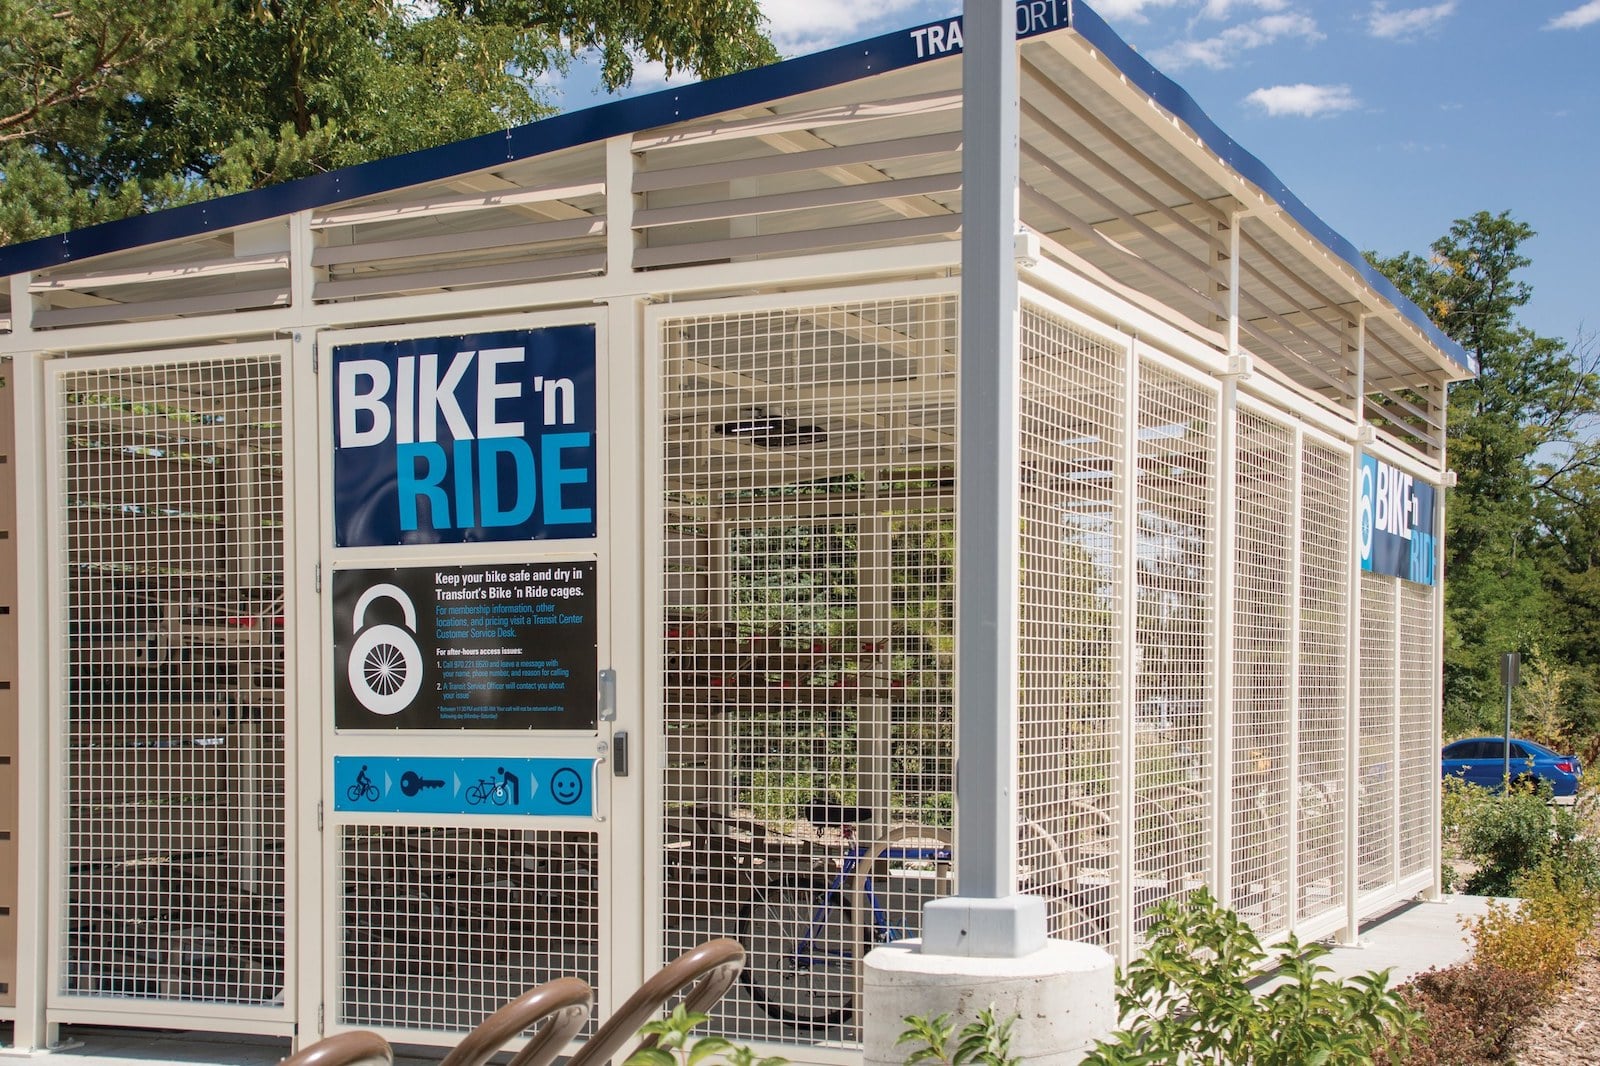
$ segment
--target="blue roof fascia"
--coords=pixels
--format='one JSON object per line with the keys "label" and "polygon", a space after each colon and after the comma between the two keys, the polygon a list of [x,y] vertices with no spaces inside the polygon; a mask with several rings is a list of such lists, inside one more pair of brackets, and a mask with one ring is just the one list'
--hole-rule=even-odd
{"label": "blue roof fascia", "polygon": [[[961,19],[950,18],[719,78],[555,115],[510,129],[229,196],[101,224],[0,249],[0,277],[81,259],[259,222],[287,214],[439,180],[610,138],[717,114],[841,84],[960,54],[959,29],[952,43],[947,31]],[[1051,18],[1029,16],[1021,37],[1067,28],[1068,0],[1018,0],[1019,15],[1044,3]]]}
{"label": "blue roof fascia", "polygon": [[1103,52],[1110,62],[1153,100],[1188,125],[1221,160],[1268,195],[1302,227],[1352,267],[1363,280],[1394,305],[1401,315],[1420,329],[1450,359],[1476,376],[1480,369],[1476,357],[1440,329],[1425,312],[1403,295],[1388,277],[1371,265],[1354,245],[1315,214],[1268,167],[1219,128],[1189,94],[1120,38],[1100,16],[1079,0],[1073,0],[1072,28],[1089,43]]}

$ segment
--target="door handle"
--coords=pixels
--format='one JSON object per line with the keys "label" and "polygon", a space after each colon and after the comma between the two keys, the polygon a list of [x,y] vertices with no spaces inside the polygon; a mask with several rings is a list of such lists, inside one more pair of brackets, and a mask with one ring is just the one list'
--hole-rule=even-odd
{"label": "door handle", "polygon": [[629,773],[628,756],[628,743],[629,737],[627,731],[618,731],[612,734],[611,753],[611,763],[614,777],[627,777]]}

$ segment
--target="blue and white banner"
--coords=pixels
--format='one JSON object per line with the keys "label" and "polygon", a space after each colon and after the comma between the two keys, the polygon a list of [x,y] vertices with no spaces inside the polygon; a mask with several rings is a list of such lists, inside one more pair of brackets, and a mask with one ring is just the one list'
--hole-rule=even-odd
{"label": "blue and white banner", "polygon": [[1362,570],[1398,577],[1424,585],[1434,585],[1437,529],[1435,488],[1371,456],[1361,456],[1359,545]]}
{"label": "blue and white banner", "polygon": [[335,544],[340,547],[585,538],[596,536],[596,327],[587,324],[336,346],[332,356]]}
{"label": "blue and white banner", "polygon": [[355,813],[445,814],[488,816],[592,816],[593,809],[594,760],[557,758],[336,756],[334,760],[334,810]]}

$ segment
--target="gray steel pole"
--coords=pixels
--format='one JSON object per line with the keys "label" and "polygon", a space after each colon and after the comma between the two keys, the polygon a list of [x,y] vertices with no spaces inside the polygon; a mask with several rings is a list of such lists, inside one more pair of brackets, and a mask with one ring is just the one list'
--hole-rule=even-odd
{"label": "gray steel pole", "polygon": [[958,709],[956,815],[961,897],[999,899],[1016,891],[1017,674],[1020,525],[1017,401],[1017,285],[1014,248],[1018,214],[1018,84],[1014,0],[969,0],[964,4],[962,250],[960,326],[956,608]]}

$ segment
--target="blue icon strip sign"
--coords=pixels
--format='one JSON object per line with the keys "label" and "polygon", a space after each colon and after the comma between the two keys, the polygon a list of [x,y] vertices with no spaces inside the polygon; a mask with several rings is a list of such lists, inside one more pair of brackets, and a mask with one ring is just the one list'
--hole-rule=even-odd
{"label": "blue icon strip sign", "polygon": [[591,759],[438,757],[338,756],[334,758],[334,810],[349,813],[446,814],[489,816],[544,816],[587,817],[593,815],[594,763]]}

